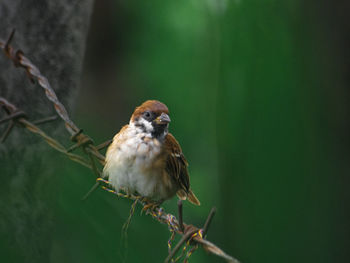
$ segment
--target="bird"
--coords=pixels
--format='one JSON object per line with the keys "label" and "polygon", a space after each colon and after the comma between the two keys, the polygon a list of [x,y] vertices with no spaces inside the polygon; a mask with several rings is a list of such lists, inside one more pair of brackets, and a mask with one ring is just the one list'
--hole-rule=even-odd
{"label": "bird", "polygon": [[188,163],[183,153],[180,145],[173,135],[168,131],[170,122],[169,111],[165,104],[156,100],[147,100],[135,109],[128,124],[122,127],[120,131],[115,135],[112,142],[108,148],[106,154],[106,161],[103,170],[104,177],[107,178],[111,186],[117,191],[122,190],[129,194],[135,194],[144,198],[148,201],[147,209],[153,209],[165,201],[171,199],[176,195],[182,200],[187,200],[196,205],[200,205],[200,202],[190,187],[190,180],[188,170]]}

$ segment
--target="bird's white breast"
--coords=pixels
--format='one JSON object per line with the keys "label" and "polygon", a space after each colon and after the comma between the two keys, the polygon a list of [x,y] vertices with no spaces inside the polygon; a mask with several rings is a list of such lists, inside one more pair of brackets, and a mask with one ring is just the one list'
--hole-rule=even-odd
{"label": "bird's white breast", "polygon": [[162,149],[161,144],[157,139],[152,138],[151,133],[143,130],[132,123],[130,123],[126,129],[115,136],[112,144],[108,150],[106,156],[106,164],[104,170],[104,174],[108,175],[111,185],[117,190],[122,189],[131,193],[136,192],[143,196],[155,199],[165,199],[166,189],[160,185],[162,173],[161,169],[149,169],[160,154]]}

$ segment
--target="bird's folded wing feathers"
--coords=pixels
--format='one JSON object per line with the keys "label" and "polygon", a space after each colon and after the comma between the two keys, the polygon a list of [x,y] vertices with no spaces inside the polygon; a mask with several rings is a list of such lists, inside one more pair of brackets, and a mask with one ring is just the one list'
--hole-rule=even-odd
{"label": "bird's folded wing feathers", "polygon": [[172,134],[169,133],[165,139],[165,144],[166,150],[168,154],[166,166],[167,173],[180,185],[180,189],[177,193],[180,199],[184,200],[184,199],[188,198],[190,202],[199,205],[200,203],[190,188],[189,174],[187,168],[188,164],[186,159],[182,152],[182,150],[179,144]]}
{"label": "bird's folded wing feathers", "polygon": [[187,193],[189,189],[189,177],[187,169],[188,164],[182,152],[181,148],[179,144],[174,137],[174,136],[169,133],[166,137],[165,140],[165,144],[166,150],[168,154],[166,166],[166,169],[169,175],[174,178],[176,182],[179,183],[181,189],[182,189]]}

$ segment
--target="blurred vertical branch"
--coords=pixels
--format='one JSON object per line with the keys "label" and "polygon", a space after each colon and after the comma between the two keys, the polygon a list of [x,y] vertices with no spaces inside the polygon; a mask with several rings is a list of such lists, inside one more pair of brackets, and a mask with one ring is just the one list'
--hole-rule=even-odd
{"label": "blurred vertical branch", "polygon": [[[0,145],[1,178],[2,182],[0,188],[0,230],[2,237],[7,240],[1,247],[2,258],[11,262],[25,261],[30,262],[49,261],[51,250],[52,219],[50,213],[50,192],[54,193],[53,183],[55,178],[50,177],[50,170],[54,169],[49,160],[49,154],[43,154],[37,149],[42,147],[37,138],[27,134],[19,136],[18,132],[15,128],[8,137],[6,143]],[[51,84],[63,102],[71,108],[78,87],[90,15],[92,7],[92,0],[84,1],[74,1],[62,0],[58,1],[32,0],[2,0],[0,4],[0,12],[1,22],[0,33],[7,36],[10,29],[15,28],[21,32],[15,42],[27,48],[23,52],[31,52],[35,50],[35,54],[42,59],[37,64],[45,70],[45,75],[51,79]],[[35,89],[25,76],[9,65],[9,61],[1,58],[0,65],[1,70],[0,83],[1,96],[5,96],[24,110],[31,109],[31,116],[37,119],[47,117],[47,110],[49,103],[31,95]],[[58,136],[62,130],[57,122],[52,122],[47,129]],[[45,188],[40,187],[45,183]]]}

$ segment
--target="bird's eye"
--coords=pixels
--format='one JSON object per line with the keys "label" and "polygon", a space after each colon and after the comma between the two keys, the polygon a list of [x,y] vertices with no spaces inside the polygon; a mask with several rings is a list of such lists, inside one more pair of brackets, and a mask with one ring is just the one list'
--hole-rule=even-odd
{"label": "bird's eye", "polygon": [[149,119],[151,117],[151,113],[148,111],[147,111],[143,113],[143,116],[147,119]]}

